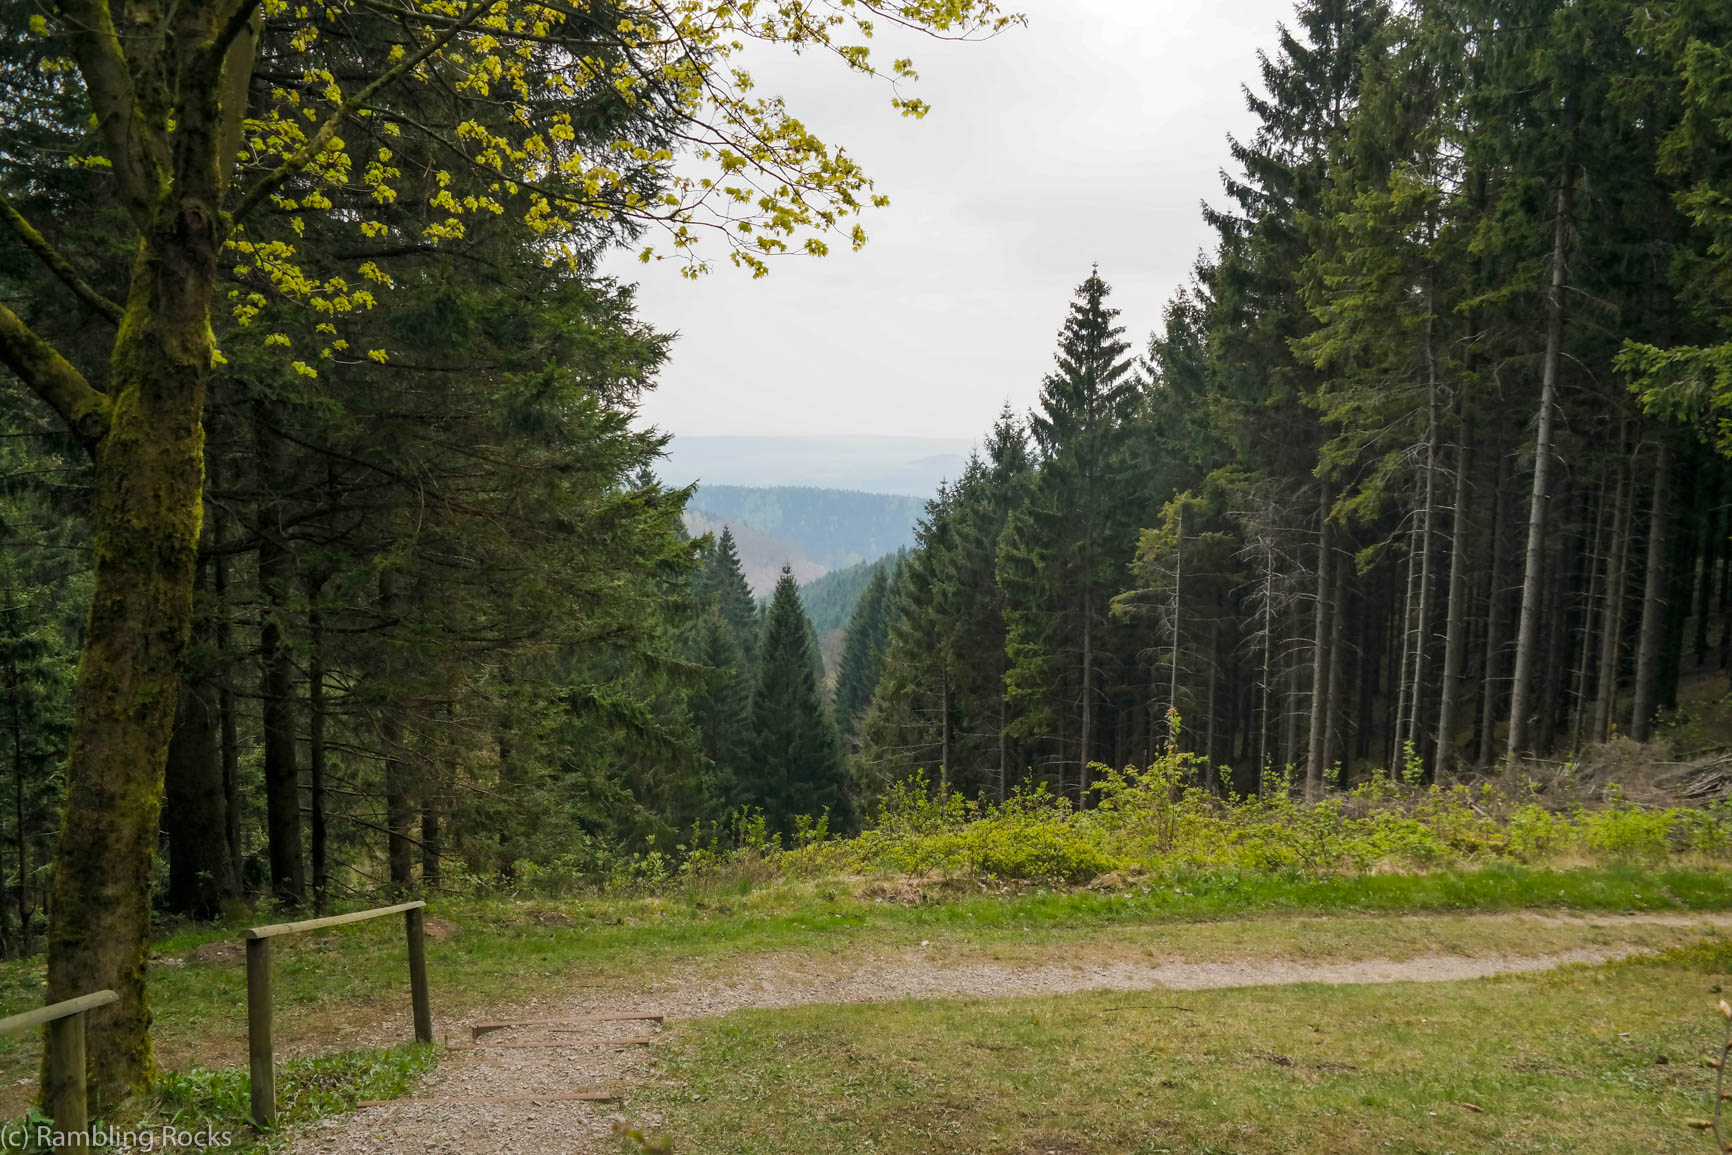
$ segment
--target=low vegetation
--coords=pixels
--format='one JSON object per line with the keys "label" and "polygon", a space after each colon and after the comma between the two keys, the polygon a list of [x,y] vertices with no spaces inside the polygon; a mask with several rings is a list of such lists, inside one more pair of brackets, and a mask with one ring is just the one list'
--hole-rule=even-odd
{"label": "low vegetation", "polygon": [[1593,1152],[1610,1155],[1707,1149],[1686,1122],[1707,1111],[1715,1075],[1699,1061],[1717,1047],[1715,999],[1732,977],[1732,947],[1717,942],[1623,963],[1459,983],[1095,994],[1049,998],[908,1001],[887,1005],[752,1011],[682,1025],[662,1056],[662,1077],[627,1104],[683,1149],[714,1154],[791,1149],[818,1155],[869,1150],[893,1155],[929,1151],[1258,1155],[1265,1152]]}

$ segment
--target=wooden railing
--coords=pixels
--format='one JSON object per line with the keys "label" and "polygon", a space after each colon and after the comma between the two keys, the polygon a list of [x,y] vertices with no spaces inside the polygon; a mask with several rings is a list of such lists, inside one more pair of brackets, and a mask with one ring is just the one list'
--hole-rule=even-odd
{"label": "wooden railing", "polygon": [[47,1025],[47,1083],[44,1089],[45,1106],[57,1130],[66,1140],[63,1146],[80,1149],[87,1147],[88,1122],[85,1013],[118,1002],[120,996],[112,990],[101,990],[0,1020],[0,1036],[17,1034],[41,1025]]}
{"label": "wooden railing", "polygon": [[276,1117],[272,1025],[271,941],[277,937],[353,923],[399,913],[405,914],[409,967],[415,1038],[420,1043],[432,1043],[433,1033],[426,973],[424,939],[424,901],[415,901],[387,907],[285,924],[256,927],[245,932],[249,1055],[251,1075],[250,1105],[254,1124],[264,1127],[275,1125]]}

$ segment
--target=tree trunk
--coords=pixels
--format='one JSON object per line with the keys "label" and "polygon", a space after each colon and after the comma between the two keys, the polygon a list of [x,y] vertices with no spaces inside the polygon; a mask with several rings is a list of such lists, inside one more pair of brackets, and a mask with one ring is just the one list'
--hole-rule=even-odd
{"label": "tree trunk", "polygon": [[[211,567],[215,604],[213,608],[213,640],[216,653],[215,678],[220,719],[219,750],[224,799],[225,836],[238,883],[244,861],[241,834],[241,805],[236,707],[233,685],[234,669],[234,651],[228,597],[228,559],[222,548],[226,541],[226,520],[220,506],[213,506],[211,541],[216,551]],[[218,487],[220,460],[214,459],[207,466],[208,483],[213,489]]]}
{"label": "tree trunk", "polygon": [[1601,620],[1594,714],[1590,740],[1602,743],[1608,741],[1615,705],[1622,640],[1633,505],[1634,501],[1632,472],[1629,461],[1621,462],[1614,507],[1611,547],[1608,552],[1602,586],[1604,598]]}
{"label": "tree trunk", "polygon": [[309,812],[312,898],[315,908],[321,914],[327,909],[329,898],[329,871],[326,808],[326,727],[324,629],[321,598],[324,581],[322,575],[309,575],[307,579],[309,644],[307,680],[308,685],[310,801]]}
{"label": "tree trunk", "polygon": [[1584,746],[1591,709],[1592,672],[1596,665],[1598,631],[1605,627],[1603,608],[1604,590],[1602,585],[1605,558],[1610,550],[1607,503],[1611,499],[1609,481],[1603,476],[1599,482],[1591,519],[1593,530],[1592,542],[1585,569],[1587,582],[1586,598],[1581,607],[1580,650],[1577,658],[1574,690],[1572,750],[1579,752]]}
{"label": "tree trunk", "polygon": [[1445,633],[1445,652],[1439,701],[1438,733],[1433,780],[1442,783],[1454,772],[1457,752],[1458,709],[1462,693],[1461,680],[1466,648],[1468,587],[1467,558],[1470,524],[1468,513],[1470,455],[1470,429],[1464,412],[1456,458],[1456,474],[1453,498],[1450,571]]}
{"label": "tree trunk", "polygon": [[1706,489],[1713,496],[1699,513],[1702,535],[1695,607],[1693,648],[1695,665],[1699,669],[1706,666],[1709,650],[1709,624],[1716,564],[1723,550],[1725,538],[1723,522],[1724,505],[1722,501],[1724,470],[1716,461],[1707,469],[1712,483]]}
{"label": "tree trunk", "polygon": [[1665,631],[1667,530],[1669,494],[1670,447],[1663,435],[1657,452],[1651,507],[1640,638],[1638,642],[1636,675],[1629,735],[1638,743],[1650,740],[1658,698],[1661,660]]}
{"label": "tree trunk", "polygon": [[171,740],[166,763],[163,825],[169,847],[168,909],[199,919],[215,919],[225,903],[239,896],[238,872],[228,853],[224,794],[218,746],[218,708],[213,687],[201,678],[183,677],[175,730]]}
{"label": "tree trunk", "polygon": [[421,815],[421,861],[423,886],[436,887],[440,880],[440,861],[442,850],[440,815],[435,800],[423,800]]}
{"label": "tree trunk", "polygon": [[1318,528],[1317,579],[1313,645],[1311,710],[1306,765],[1305,794],[1307,801],[1321,801],[1325,786],[1326,735],[1330,700],[1328,678],[1332,612],[1330,593],[1330,581],[1332,566],[1328,520],[1332,502],[1331,486],[1328,477],[1320,481]]}
{"label": "tree trunk", "polygon": [[[379,730],[384,748],[388,874],[391,892],[398,897],[408,893],[412,879],[412,847],[409,831],[413,810],[409,797],[410,775],[404,752],[404,733],[401,689],[391,683],[396,671],[387,642],[383,670],[385,690],[378,708],[380,712]],[[398,611],[394,572],[386,566],[379,572],[378,587],[381,616],[387,624],[394,622]]]}
{"label": "tree trunk", "polygon": [[[260,630],[261,720],[269,857],[273,893],[280,904],[297,908],[306,902],[306,879],[302,842],[300,789],[295,721],[293,657],[286,637],[294,559],[281,529],[281,508],[267,497],[259,512],[257,562],[263,617]],[[276,416],[265,402],[257,402],[254,411],[260,487],[267,494],[284,480],[283,442],[273,423]]]}
{"label": "tree trunk", "polygon": [[[1086,807],[1090,783],[1090,771],[1093,712],[1093,670],[1092,601],[1086,589],[1083,596],[1081,686],[1081,706],[1079,752],[1079,809]],[[1085,584],[1089,578],[1085,570]]]}
{"label": "tree trunk", "polygon": [[1479,742],[1476,763],[1482,769],[1489,768],[1494,756],[1500,697],[1498,692],[1505,640],[1505,616],[1506,552],[1504,546],[1508,508],[1506,492],[1510,478],[1509,456],[1500,454],[1494,492],[1494,512],[1491,536],[1491,559],[1487,605],[1483,691],[1479,723]]}
{"label": "tree trunk", "polygon": [[1348,759],[1340,736],[1345,712],[1342,701],[1343,688],[1348,559],[1344,553],[1333,558],[1334,584],[1331,599],[1331,629],[1327,699],[1328,703],[1322,761],[1325,774],[1333,763],[1341,767],[1339,788],[1346,789]]}
{"label": "tree trunk", "polygon": [[1435,559],[1438,456],[1440,431],[1438,366],[1433,346],[1435,319],[1430,313],[1431,294],[1428,289],[1428,316],[1425,328],[1425,349],[1428,375],[1426,452],[1424,501],[1421,524],[1421,557],[1420,584],[1415,631],[1414,665],[1406,744],[1416,758],[1423,758],[1424,718],[1432,630]]}
{"label": "tree trunk", "polygon": [[1393,771],[1405,767],[1408,721],[1413,711],[1415,688],[1410,679],[1410,658],[1417,643],[1417,627],[1413,621],[1421,561],[1420,528],[1423,520],[1417,508],[1413,517],[1407,561],[1405,599],[1401,607],[1400,644],[1396,710],[1390,736],[1391,740],[1390,765]]}
{"label": "tree trunk", "polygon": [[1535,448],[1534,476],[1530,502],[1523,588],[1511,698],[1508,755],[1513,759],[1526,752],[1531,707],[1530,694],[1538,655],[1541,602],[1545,583],[1545,540],[1547,507],[1549,499],[1559,372],[1562,349],[1568,279],[1566,260],[1574,195],[1574,158],[1567,156],[1561,177],[1552,247],[1550,288],[1547,300],[1546,334]]}
{"label": "tree trunk", "polygon": [[191,198],[165,203],[139,245],[126,312],[110,360],[108,385],[117,401],[94,451],[92,601],[77,673],[62,829],[54,866],[46,1001],[55,1002],[107,988],[119,993],[119,1003],[87,1015],[88,1068],[93,1113],[111,1111],[123,1097],[146,1086],[155,1070],[144,987],[151,895],[167,751],[178,703],[180,663],[191,625],[195,562],[202,517],[202,409],[212,350],[208,311],[217,249],[206,205]]}

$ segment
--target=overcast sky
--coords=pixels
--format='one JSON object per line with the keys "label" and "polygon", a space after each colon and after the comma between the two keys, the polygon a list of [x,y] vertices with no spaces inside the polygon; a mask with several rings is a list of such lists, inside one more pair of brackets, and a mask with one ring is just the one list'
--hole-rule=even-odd
{"label": "overcast sky", "polygon": [[1139,352],[1209,235],[1197,207],[1203,198],[1219,203],[1227,134],[1251,129],[1239,86],[1256,76],[1255,51],[1272,46],[1277,22],[1291,18],[1292,0],[1007,0],[1030,24],[982,44],[912,43],[881,36],[875,55],[912,55],[922,76],[914,90],[935,107],[923,121],[904,120],[888,107],[888,91],[826,59],[756,58],[759,90],[786,95],[790,109],[827,141],[844,143],[893,203],[862,218],[871,242],[858,254],[839,244],[827,259],[785,259],[759,281],[719,260],[716,272],[693,283],[671,263],[645,266],[620,256],[607,269],[641,285],[641,315],[681,336],[643,415],[649,422],[677,434],[871,434],[978,438],[1006,399],[1021,410],[1034,402],[1073,289],[1097,260]]}

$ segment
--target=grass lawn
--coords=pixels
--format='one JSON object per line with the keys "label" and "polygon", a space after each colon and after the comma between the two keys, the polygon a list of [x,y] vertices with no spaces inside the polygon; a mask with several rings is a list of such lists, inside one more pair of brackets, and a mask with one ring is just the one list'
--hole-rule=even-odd
{"label": "grass lawn", "polygon": [[[520,1001],[586,991],[635,991],[663,976],[723,977],[745,957],[792,954],[817,964],[909,949],[927,941],[934,965],[989,959],[1011,964],[1100,960],[1199,961],[1264,958],[1322,961],[1443,954],[1532,955],[1599,946],[1659,950],[1696,938],[1695,928],[1600,921],[1502,922],[1465,916],[1514,910],[1552,910],[1588,913],[1732,911],[1732,871],[1599,868],[1555,871],[1502,868],[1316,881],[1234,872],[1138,885],[1118,893],[1032,888],[987,894],[978,887],[856,879],[688,890],[655,897],[518,901],[434,900],[429,911],[456,932],[427,945],[435,1020],[502,1010]],[[375,1063],[371,1049],[412,1038],[402,924],[393,918],[276,941],[276,1037],[279,1059],[355,1051],[357,1069]],[[165,1069],[245,1070],[245,983],[237,928],[175,930],[157,942],[150,978],[155,1041]],[[41,1040],[31,1035],[0,1040],[0,1113],[17,1116],[32,1098]],[[0,1015],[41,1005],[40,960],[0,964]],[[328,1070],[317,1075],[322,1086],[337,1080]]]}
{"label": "grass lawn", "polygon": [[1097,994],[1006,1000],[941,1000],[735,1013],[722,1019],[681,1024],[659,1054],[663,1081],[632,1096],[626,1107],[674,1139],[675,1149],[717,1155],[798,1151],[809,1155],[951,1151],[1062,1155],[1191,1153],[1549,1152],[1638,1153],[1710,1151],[1713,1143],[1685,1122],[1708,1113],[1713,1074],[1700,1061],[1715,1050],[1723,1024],[1715,1009],[1722,985],[1732,986],[1732,948],[1716,946],[1680,950],[1663,959],[1457,983]]}

